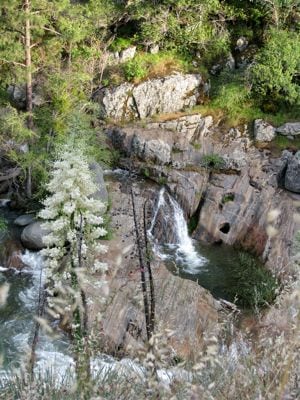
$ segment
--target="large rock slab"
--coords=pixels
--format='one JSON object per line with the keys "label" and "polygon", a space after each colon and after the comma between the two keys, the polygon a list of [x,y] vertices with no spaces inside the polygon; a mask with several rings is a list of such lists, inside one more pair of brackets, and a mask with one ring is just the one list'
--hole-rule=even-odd
{"label": "large rock slab", "polygon": [[298,151],[295,155],[295,156],[289,159],[285,176],[284,185],[287,190],[297,193],[300,193],[300,151]]}
{"label": "large rock slab", "polygon": [[0,245],[0,265],[5,268],[11,269],[22,270],[26,265],[23,263],[22,258],[23,248],[20,242],[16,240],[12,239],[7,239],[7,241],[6,239],[1,247]]}
{"label": "large rock slab", "polygon": [[277,128],[276,127],[276,132],[282,135],[289,136],[296,136],[300,135],[300,122],[289,122]]}
{"label": "large rock slab", "polygon": [[132,157],[137,157],[141,160],[148,162],[155,162],[161,165],[170,163],[171,159],[171,153],[174,142],[173,132],[169,131],[164,131],[151,129],[135,128],[127,128],[113,127],[107,132],[114,147],[127,156]]}
{"label": "large rock slab", "polygon": [[143,119],[156,114],[165,113],[170,113],[182,110],[182,109],[196,105],[201,91],[202,76],[198,74],[174,74],[166,77],[148,80],[137,85],[130,83],[125,83],[117,87],[100,89],[94,97],[101,104],[103,117],[110,118],[115,120],[130,119]]}
{"label": "large rock slab", "polygon": [[170,130],[171,131],[178,132],[178,140],[174,143],[174,147],[179,150],[187,150],[190,143],[199,143],[204,135],[209,132],[209,128],[213,125],[213,118],[210,116],[203,117],[201,114],[193,114],[189,115],[185,115],[178,118],[174,118],[164,121],[156,122],[152,122],[147,124],[147,128],[152,129]]}
{"label": "large rock slab", "polygon": [[263,142],[269,142],[273,140],[274,139],[276,135],[275,128],[271,125],[265,121],[262,120],[262,119],[258,119],[254,121],[254,136],[256,141]]}

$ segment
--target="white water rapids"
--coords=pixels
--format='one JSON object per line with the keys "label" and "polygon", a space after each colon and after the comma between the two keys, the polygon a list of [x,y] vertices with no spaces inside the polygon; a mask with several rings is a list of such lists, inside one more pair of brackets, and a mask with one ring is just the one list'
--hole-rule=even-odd
{"label": "white water rapids", "polygon": [[[43,260],[39,252],[34,252],[26,251],[22,258],[24,263],[29,267],[22,272],[32,275],[32,284],[19,292],[20,310],[17,319],[15,314],[9,319],[5,321],[4,326],[1,327],[1,333],[7,337],[5,351],[13,353],[14,359],[22,364],[22,358],[25,363],[28,359],[34,326],[34,316],[37,310],[39,291],[44,279]],[[69,348],[68,339],[62,336],[61,339],[52,340],[40,330],[39,340],[36,350],[36,356],[35,373],[38,379],[44,378],[51,379],[53,384],[58,387],[62,385],[73,385],[75,382],[75,363]],[[117,360],[110,356],[101,354],[91,359],[91,372],[94,377],[105,378],[108,373],[112,372],[124,378],[128,377],[136,376],[143,380],[146,376],[144,367],[140,364],[128,358]],[[158,375],[161,381],[165,384],[170,384],[177,375],[186,379],[190,379],[190,374],[181,369],[174,368],[158,370]],[[20,372],[16,362],[11,365],[0,367],[0,389]]]}
{"label": "white water rapids", "polygon": [[[153,242],[156,255],[163,259],[169,258],[168,253],[164,250],[169,249],[175,250],[175,258],[178,263],[183,265],[183,268],[187,273],[194,274],[198,273],[200,269],[204,267],[207,262],[207,259],[199,254],[195,248],[192,238],[188,235],[188,228],[183,211],[177,202],[163,187],[159,193],[158,198],[151,223],[148,233]],[[155,239],[154,229],[158,216],[159,210],[163,210],[163,219],[172,226],[175,234],[175,243],[164,243],[164,245],[158,245]]]}

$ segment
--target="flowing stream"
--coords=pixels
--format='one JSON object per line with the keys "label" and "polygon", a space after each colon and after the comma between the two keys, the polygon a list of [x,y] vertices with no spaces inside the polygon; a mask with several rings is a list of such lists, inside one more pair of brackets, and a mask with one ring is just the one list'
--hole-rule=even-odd
{"label": "flowing stream", "polygon": [[[150,227],[148,233],[152,240],[154,252],[159,258],[163,260],[171,272],[179,275],[184,278],[196,281],[203,287],[209,290],[216,298],[221,298],[233,302],[237,293],[239,292],[239,281],[237,277],[237,271],[241,270],[240,260],[238,251],[231,246],[223,245],[205,245],[194,240],[189,236],[187,223],[184,217],[183,211],[175,199],[163,188],[159,192],[154,210]],[[167,238],[166,242],[163,238]]]}
{"label": "flowing stream", "polygon": [[[239,262],[235,250],[227,246],[208,246],[200,245],[189,236],[187,224],[182,209],[172,196],[163,187],[159,192],[153,212],[152,219],[148,232],[151,238],[156,255],[161,258],[172,272],[188,279],[197,280],[200,285],[210,290],[214,296],[223,298],[232,301],[227,289],[234,285],[233,266]],[[10,284],[9,298],[5,306],[0,309],[0,358],[4,361],[0,365],[0,388],[14,371],[22,363],[22,359],[27,355],[31,344],[34,326],[34,319],[37,309],[39,290],[43,281],[43,260],[40,253],[27,251],[23,256],[23,262],[28,266],[20,272],[7,271],[0,267],[0,285],[5,282]],[[36,352],[36,372],[40,374],[47,374],[51,371],[55,371],[56,382],[60,383],[74,380],[74,364],[68,338],[62,334],[59,339],[51,340],[45,334],[41,333]],[[92,359],[92,371],[93,375],[106,374],[109,369],[124,375],[134,372],[140,376],[144,375],[143,367],[129,359],[116,360],[109,356],[101,354]],[[170,382],[178,371],[160,370],[158,375],[166,382]],[[8,211],[4,204],[0,209],[1,215],[12,222],[16,216]],[[0,234],[0,243],[4,238]]]}
{"label": "flowing stream", "polygon": [[[20,372],[20,367],[27,364],[35,323],[34,317],[37,311],[39,292],[44,280],[43,259],[40,253],[26,250],[21,259],[26,266],[22,271],[10,270],[0,266],[0,286],[4,283],[8,283],[10,287],[6,304],[0,308],[0,388]],[[52,380],[52,385],[73,385],[75,376],[75,363],[71,353],[69,339],[61,332],[59,338],[54,340],[48,337],[41,328],[36,353],[35,373],[39,377],[47,377]],[[109,372],[125,377],[137,376],[141,379],[145,379],[145,371],[143,366],[128,358],[119,360],[104,354],[100,354],[91,359],[91,372],[94,377],[107,377]],[[13,238],[21,232],[12,224],[17,215],[9,211],[4,204],[0,208],[0,214],[8,223],[8,234]],[[167,370],[163,369],[158,370],[158,375],[163,383],[169,384],[175,376],[182,375],[189,380],[189,375],[186,371],[173,368]],[[3,233],[0,237],[0,244],[6,238]]]}

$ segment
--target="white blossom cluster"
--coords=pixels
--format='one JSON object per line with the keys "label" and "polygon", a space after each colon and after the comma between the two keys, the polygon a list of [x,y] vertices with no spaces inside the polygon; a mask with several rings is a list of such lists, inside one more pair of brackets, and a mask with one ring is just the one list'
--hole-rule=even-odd
{"label": "white blossom cluster", "polygon": [[[96,272],[104,275],[107,271],[107,265],[99,260],[100,256],[108,250],[97,240],[105,235],[106,231],[103,227],[103,214],[105,207],[102,201],[92,198],[91,195],[97,191],[88,163],[80,148],[76,150],[65,147],[54,164],[51,179],[47,187],[50,194],[43,203],[45,207],[38,215],[45,220],[42,227],[49,232],[43,239],[47,247],[42,253],[46,258],[48,285],[48,291],[50,295],[62,291],[62,287],[68,285],[72,286],[69,281],[76,274],[76,279],[80,285],[82,274],[78,274],[77,270]],[[65,303],[63,311],[67,311],[69,305]]]}

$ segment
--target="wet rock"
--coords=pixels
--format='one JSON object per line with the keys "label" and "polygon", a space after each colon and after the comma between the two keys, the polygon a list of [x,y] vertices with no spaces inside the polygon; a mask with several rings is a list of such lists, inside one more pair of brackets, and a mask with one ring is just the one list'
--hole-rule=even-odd
{"label": "wet rock", "polygon": [[114,88],[101,88],[93,98],[99,102],[102,108],[103,117],[110,118],[116,120],[137,118],[142,119],[146,118],[155,114],[176,112],[188,107],[195,106],[201,91],[200,86],[202,79],[200,75],[192,74],[176,74],[161,78],[149,80],[136,85],[130,83],[126,83]]}
{"label": "wet rock", "polygon": [[276,132],[282,135],[289,136],[296,136],[300,135],[300,122],[289,122],[277,128],[276,127]]}
{"label": "wet rock", "polygon": [[285,188],[290,191],[297,193],[300,193],[300,151],[298,151],[295,155],[295,156],[289,159],[284,182]]}
{"label": "wet rock", "polygon": [[23,248],[20,242],[14,240],[8,239],[3,244],[0,249],[0,264],[5,268],[21,270],[26,266],[23,262],[22,259],[22,253],[24,249]]}
{"label": "wet rock", "polygon": [[14,220],[14,224],[21,227],[26,226],[34,222],[34,215],[30,214],[25,214],[20,216]]}
{"label": "wet rock", "polygon": [[[293,158],[293,154],[290,152],[286,150],[285,149],[282,153],[281,157],[277,160],[275,160],[274,165],[276,173],[271,177],[274,179],[271,179],[270,184],[271,184],[276,187],[276,183],[279,187],[285,187],[285,176],[287,168],[289,161]],[[276,182],[275,186],[273,183],[275,177]]]}
{"label": "wet rock", "polygon": [[43,242],[43,236],[45,236],[48,232],[41,227],[41,222],[37,221],[30,224],[25,227],[21,235],[21,240],[24,247],[30,250],[40,250],[45,247],[46,247]]}
{"label": "wet rock", "polygon": [[275,137],[276,135],[275,128],[271,125],[261,119],[258,119],[254,121],[254,136],[256,141],[263,142],[267,142],[272,141]]}

